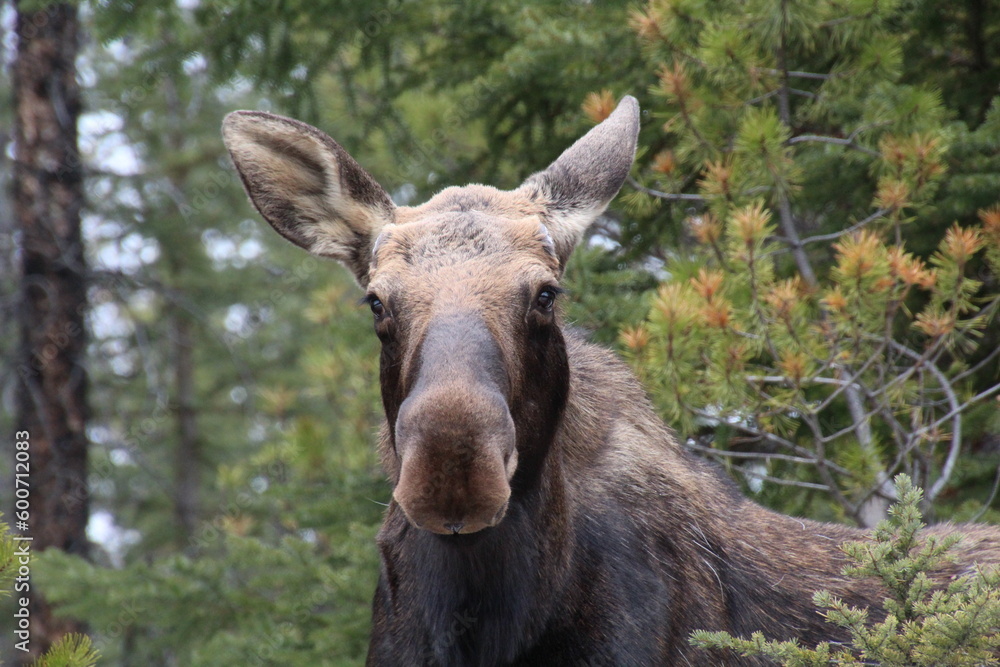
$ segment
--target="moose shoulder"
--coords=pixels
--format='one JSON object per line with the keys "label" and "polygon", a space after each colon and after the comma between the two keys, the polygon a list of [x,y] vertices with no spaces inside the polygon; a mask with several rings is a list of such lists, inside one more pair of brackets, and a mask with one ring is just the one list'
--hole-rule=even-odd
{"label": "moose shoulder", "polygon": [[[813,590],[829,589],[853,605],[875,605],[882,592],[841,575],[840,542],[861,536],[858,530],[781,516],[747,501],[711,466],[685,453],[655,414],[641,387],[621,361],[561,327],[555,304],[565,263],[586,229],[619,191],[634,158],[639,118],[637,102],[627,96],[612,115],[513,192],[476,185],[446,189],[419,207],[396,207],[381,187],[334,141],[312,126],[266,113],[241,111],[229,115],[222,126],[226,143],[254,206],[279,233],[310,252],[342,261],[366,291],[382,347],[380,380],[386,420],[380,443],[382,461],[394,491],[378,540],[381,562],[368,664],[375,665],[642,665],[715,664],[728,658],[692,650],[686,638],[696,628],[813,641],[828,638],[829,628],[810,603]],[[1000,534],[988,528],[966,527],[954,574],[977,562],[1000,562]]]}

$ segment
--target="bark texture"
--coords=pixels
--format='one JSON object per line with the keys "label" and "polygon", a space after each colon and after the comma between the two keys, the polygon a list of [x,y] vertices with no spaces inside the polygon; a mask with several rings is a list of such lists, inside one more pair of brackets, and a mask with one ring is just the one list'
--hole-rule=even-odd
{"label": "bark texture", "polygon": [[[78,52],[78,20],[75,6],[57,3],[32,12],[15,3],[18,44],[13,71],[15,111],[14,212],[20,240],[20,355],[16,403],[18,429],[30,432],[30,529],[33,551],[55,548],[86,556],[88,552],[86,529],[88,519],[87,466],[87,375],[83,360],[85,351],[86,269],[81,237],[80,215],[84,198],[82,167],[78,151],[77,122],[81,107],[75,63]],[[31,660],[65,633],[83,631],[82,622],[56,618],[38,589],[32,585]]]}

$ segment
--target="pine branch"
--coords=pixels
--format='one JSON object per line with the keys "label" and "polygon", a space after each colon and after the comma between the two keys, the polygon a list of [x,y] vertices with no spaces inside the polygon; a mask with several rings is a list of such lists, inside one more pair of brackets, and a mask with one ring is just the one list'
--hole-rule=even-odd
{"label": "pine branch", "polygon": [[[812,461],[816,458],[815,453],[795,443],[770,432],[761,430],[744,423],[733,423],[728,425],[737,430],[755,437],[780,446],[795,453],[801,458]],[[819,464],[827,466],[839,474],[850,476],[852,472],[834,462],[821,458]],[[690,407],[688,409],[695,415],[704,419],[719,420],[718,415],[713,415],[701,409]],[[716,452],[723,450],[711,450]]]}

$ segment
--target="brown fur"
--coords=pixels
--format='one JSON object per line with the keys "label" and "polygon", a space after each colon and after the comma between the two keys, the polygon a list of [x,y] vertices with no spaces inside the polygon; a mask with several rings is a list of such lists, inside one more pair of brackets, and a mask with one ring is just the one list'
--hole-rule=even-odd
{"label": "brown fur", "polygon": [[[237,112],[226,119],[225,138],[252,200],[267,220],[286,237],[311,251],[341,259],[368,290],[382,347],[381,382],[386,418],[379,449],[394,495],[378,538],[382,569],[373,607],[370,665],[651,665],[740,663],[735,657],[696,652],[686,639],[696,628],[817,642],[833,633],[810,603],[813,590],[828,589],[854,605],[877,605],[881,592],[870,583],[845,578],[839,543],[863,537],[859,530],[782,516],[744,499],[714,467],[686,453],[656,415],[638,382],[618,359],[563,329],[549,303],[572,247],[621,186],[634,154],[639,110],[629,97],[612,116],[513,193],[478,185],[447,189],[422,206],[394,209],[369,176],[333,141],[313,128],[268,114]],[[941,576],[955,576],[975,563],[1000,561],[1000,532],[966,525],[957,563]]]}

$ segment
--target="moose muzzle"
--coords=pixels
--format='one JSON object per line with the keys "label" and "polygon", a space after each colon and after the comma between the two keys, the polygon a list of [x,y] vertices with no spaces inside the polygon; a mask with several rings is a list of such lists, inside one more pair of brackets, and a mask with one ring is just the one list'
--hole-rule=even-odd
{"label": "moose muzzle", "polygon": [[410,394],[401,404],[394,429],[397,454],[400,458],[400,477],[392,495],[411,523],[420,528],[439,534],[472,533],[497,524],[504,517],[510,496],[510,485],[517,463],[515,427],[503,391],[503,380],[499,365],[499,351],[483,325],[456,328],[462,321],[449,320],[445,325],[430,328],[421,350],[419,375]]}
{"label": "moose muzzle", "polygon": [[407,399],[401,407],[396,427],[397,450],[401,456],[400,478],[393,495],[411,522],[418,527],[440,534],[472,533],[497,524],[504,516],[510,495],[510,484],[517,462],[514,424],[501,394],[478,388],[452,386],[420,393]]}

